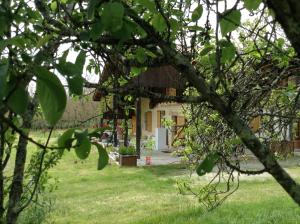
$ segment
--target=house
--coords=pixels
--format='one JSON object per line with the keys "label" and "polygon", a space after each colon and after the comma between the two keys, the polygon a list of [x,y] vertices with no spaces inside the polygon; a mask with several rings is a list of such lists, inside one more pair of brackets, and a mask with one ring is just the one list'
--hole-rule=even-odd
{"label": "house", "polygon": [[[131,130],[131,134],[137,138],[137,147],[139,147],[141,139],[155,138],[156,150],[170,149],[176,139],[184,137],[182,131],[186,121],[183,112],[182,104],[158,99],[137,94],[136,98],[132,105],[133,109],[127,118],[130,122],[129,126]],[[146,71],[135,77],[130,79],[128,83],[120,88],[141,89],[169,96],[176,96],[182,95],[183,91],[187,88],[187,83],[176,69],[169,65],[160,66],[149,68]],[[271,148],[277,151],[285,150],[290,151],[300,150],[300,119],[293,122],[293,127],[289,127],[290,131],[290,138],[283,137],[282,141],[270,143]],[[119,104],[113,111],[112,107],[104,113],[105,117],[109,120],[120,120],[115,122],[120,124],[122,119],[125,119],[123,108]],[[109,64],[104,67],[100,83],[107,81],[111,77],[117,74],[123,72],[119,67]],[[250,126],[254,132],[258,131],[261,126],[261,117],[257,116],[252,119]],[[94,95],[94,100],[98,101],[104,96],[101,92],[97,90]],[[294,80],[288,80],[294,82],[299,86],[299,80],[292,78]],[[289,82],[287,80],[285,84]]]}
{"label": "house", "polygon": [[[281,130],[280,135],[280,140],[270,142],[270,148],[273,152],[277,152],[281,154],[286,155],[289,153],[294,152],[300,152],[300,119],[292,118],[290,118],[289,125],[286,126]],[[298,76],[291,76],[281,81],[280,80],[278,87],[281,88],[285,88],[290,84],[294,84],[299,90],[300,84],[300,77]],[[249,125],[254,132],[258,132],[262,125],[262,117],[260,116],[256,116],[251,120]],[[298,108],[300,107],[299,102],[294,105]]]}
{"label": "house", "polygon": [[[295,152],[296,151],[300,152],[300,119],[296,120],[295,120],[290,128],[291,135],[292,139],[291,140],[293,144],[293,148]],[[293,76],[289,78],[289,81],[295,84],[298,88],[299,90],[300,84],[300,77],[298,76]],[[299,103],[299,99],[298,98],[298,102],[296,106],[297,107],[299,108],[300,107]]]}
{"label": "house", "polygon": [[[183,134],[182,130],[185,124],[185,120],[182,109],[182,104],[174,102],[167,102],[164,100],[143,96],[144,97],[137,96],[132,105],[135,109],[130,111],[129,115],[127,118],[130,123],[131,135],[136,136],[136,138],[144,140],[154,138],[156,143],[155,149],[160,150],[169,149],[177,138],[182,138]],[[164,65],[147,69],[146,71],[133,78],[124,86],[120,88],[142,89],[149,92],[169,96],[176,96],[182,93],[186,87],[186,82],[182,77],[178,71],[169,65]],[[117,101],[116,96],[112,101],[111,105],[107,107],[103,117],[109,120],[115,119],[117,124],[120,124],[122,120],[126,119],[120,102],[115,104],[115,109],[113,109],[115,100]],[[101,78],[98,82],[105,83],[110,77],[119,72],[113,65],[106,65],[103,70]],[[94,96],[94,101],[100,101],[104,95],[96,89]],[[140,144],[138,139],[137,144]]]}

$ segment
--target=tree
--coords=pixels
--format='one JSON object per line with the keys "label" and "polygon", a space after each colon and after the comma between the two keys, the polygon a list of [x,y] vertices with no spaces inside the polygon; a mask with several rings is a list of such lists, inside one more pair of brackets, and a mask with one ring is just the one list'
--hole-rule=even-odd
{"label": "tree", "polygon": [[[293,51],[284,39],[278,39],[277,24],[268,14],[267,6],[274,10],[275,17],[282,26],[296,51],[299,52],[298,23],[297,14],[292,9],[298,10],[290,1],[281,1],[271,0],[266,3],[259,1],[191,1],[173,0],[165,1],[137,0],[133,1],[63,0],[44,1],[38,0],[25,2],[21,0],[12,2],[7,0],[1,3],[1,40],[0,99],[2,132],[0,156],[3,165],[3,156],[8,145],[4,135],[9,128],[19,134],[22,147],[16,151],[21,152],[20,160],[16,159],[16,176],[23,173],[26,156],[26,145],[28,140],[33,142],[44,150],[69,148],[74,147],[79,158],[85,158],[88,154],[91,146],[89,140],[95,133],[81,132],[71,129],[66,131],[61,138],[57,147],[50,147],[46,144],[40,144],[30,138],[23,128],[30,128],[30,117],[26,118],[25,114],[34,114],[25,111],[27,99],[32,99],[26,92],[30,80],[35,80],[37,84],[36,96],[32,98],[34,105],[37,98],[51,129],[55,126],[65,108],[66,94],[61,82],[52,71],[56,70],[65,77],[71,94],[81,95],[83,86],[100,88],[100,90],[124,95],[150,95],[154,97],[205,106],[209,113],[218,116],[219,122],[231,132],[223,138],[238,138],[259,160],[265,168],[297,203],[300,204],[300,187],[278,163],[270,148],[255,135],[248,124],[251,117],[263,102],[271,103],[277,84],[264,92],[262,88],[248,102],[254,103],[246,106],[252,113],[247,114],[242,110],[248,96],[242,88],[250,87],[251,95],[255,93],[255,88],[264,87],[273,82],[276,84],[292,75],[289,71],[297,72],[298,66]],[[192,90],[185,96],[170,97],[152,93],[152,91],[121,88],[114,89],[89,83],[81,77],[87,54],[90,59],[86,66],[91,70],[99,73],[99,65],[104,63],[121,64],[120,75],[127,81],[143,68],[164,64],[170,64],[180,72]],[[22,192],[22,181],[15,181],[17,188],[11,188],[11,194],[17,197],[10,207],[13,212]],[[99,167],[103,168],[107,161],[105,151],[99,147]],[[80,51],[74,64],[66,59],[70,49]],[[256,70],[262,70],[266,64],[271,64],[276,73],[263,72],[259,75]],[[204,160],[211,163],[227,161],[228,157],[215,159],[209,154]],[[16,127],[11,118],[21,116],[24,120],[23,127]],[[15,223],[18,212],[9,213],[7,223]],[[249,13],[253,14],[250,19],[256,22],[248,24],[243,21],[244,16]],[[70,47],[62,55],[57,53],[66,43]],[[287,110],[283,115],[297,116],[295,110]],[[298,96],[282,104],[298,103]],[[270,100],[263,101],[264,93],[269,93]],[[3,186],[3,166],[0,178],[0,187]],[[3,209],[3,187],[0,202]],[[292,94],[297,95],[297,90],[291,89]],[[259,78],[261,74],[266,75],[264,80]],[[239,171],[236,166],[231,168]],[[300,5],[294,1],[295,6]]]}
{"label": "tree", "polygon": [[[43,186],[43,179],[45,179],[46,171],[57,162],[59,155],[66,146],[63,138],[58,142],[64,146],[51,147],[49,143],[53,128],[63,113],[66,105],[66,92],[60,80],[49,70],[55,61],[58,48],[63,41],[60,35],[54,35],[43,28],[43,19],[39,12],[33,8],[34,4],[32,1],[8,1],[1,1],[0,9],[1,27],[0,32],[1,36],[0,80],[0,134],[0,223],[16,223],[18,216],[36,197],[38,192]],[[49,126],[49,135],[45,143],[40,143],[30,137],[29,132],[38,103]],[[82,52],[78,56],[75,64],[71,64],[72,74],[68,78],[71,93],[81,95],[83,87],[81,77],[86,55]],[[83,157],[88,155],[87,151],[91,146],[89,139],[97,132],[87,132],[74,129],[72,133],[68,132],[69,138],[74,137],[68,143],[68,147],[72,145],[72,141],[76,140],[75,147],[78,154]],[[36,144],[39,149],[38,155],[31,157],[35,159],[26,167],[28,141]],[[97,145],[100,154],[104,154],[99,162],[99,170],[107,160],[107,156],[101,147]],[[36,83],[36,92],[30,95],[29,88],[31,80]],[[9,163],[15,164],[12,174],[6,170]],[[11,156],[16,145],[15,158]],[[56,153],[49,153],[51,149],[55,149]],[[81,152],[84,146],[84,153]]]}

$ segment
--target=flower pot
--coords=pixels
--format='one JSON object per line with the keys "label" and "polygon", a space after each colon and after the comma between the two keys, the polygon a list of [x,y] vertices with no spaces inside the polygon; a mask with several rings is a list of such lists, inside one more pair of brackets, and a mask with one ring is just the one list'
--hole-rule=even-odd
{"label": "flower pot", "polygon": [[146,165],[151,165],[151,156],[146,156]]}
{"label": "flower pot", "polygon": [[137,166],[137,157],[139,156],[135,155],[120,155],[119,159],[120,161],[120,165],[123,166],[128,166],[132,167]]}

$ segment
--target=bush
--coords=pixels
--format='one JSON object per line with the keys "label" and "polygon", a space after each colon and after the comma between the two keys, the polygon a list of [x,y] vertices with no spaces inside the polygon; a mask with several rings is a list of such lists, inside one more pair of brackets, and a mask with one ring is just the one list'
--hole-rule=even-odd
{"label": "bush", "polygon": [[[25,173],[25,179],[24,183],[25,189],[31,189],[37,184],[36,191],[30,203],[20,215],[18,222],[20,224],[37,224],[46,223],[49,218],[50,214],[55,208],[55,204],[53,198],[47,195],[57,189],[57,179],[49,175],[49,169],[55,166],[59,162],[60,158],[58,151],[54,151],[48,152],[43,156],[44,151],[38,150],[33,153],[31,157]],[[23,193],[23,197],[24,203],[30,200],[32,196],[31,190],[25,190]],[[43,162],[42,173],[40,173],[40,166],[42,160]],[[38,179],[39,181],[38,183],[34,182]]]}
{"label": "bush", "polygon": [[119,154],[122,155],[136,155],[136,148],[132,146],[127,147],[125,146],[121,146],[119,149]]}
{"label": "bush", "polygon": [[50,218],[51,212],[55,211],[55,203],[54,199],[46,196],[42,196],[44,197],[40,198],[39,203],[33,203],[28,207],[21,214],[18,220],[18,224],[36,224],[49,223],[46,221]]}
{"label": "bush", "polygon": [[150,137],[149,137],[144,144],[144,148],[147,150],[153,150],[155,147],[155,142],[154,138]]}

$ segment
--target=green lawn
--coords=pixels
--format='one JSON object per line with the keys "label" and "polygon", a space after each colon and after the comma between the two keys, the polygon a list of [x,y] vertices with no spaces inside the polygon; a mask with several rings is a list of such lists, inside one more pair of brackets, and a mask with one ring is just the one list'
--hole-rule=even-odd
{"label": "green lawn", "polygon": [[[96,171],[97,155],[94,151],[86,161],[78,161],[73,152],[65,154],[58,166],[51,170],[51,175],[59,180],[58,189],[49,196],[55,200],[55,208],[48,218],[46,223],[56,223],[60,224],[77,223],[91,224],[96,223],[110,224],[157,224],[230,223],[283,223],[300,223],[300,210],[273,179],[267,178],[241,182],[240,189],[233,195],[220,207],[211,212],[203,211],[195,197],[179,195],[176,185],[176,180],[186,172],[178,165],[166,166],[131,168],[121,168],[115,165],[110,165],[101,171]],[[300,173],[300,167],[288,169],[295,176]]]}

